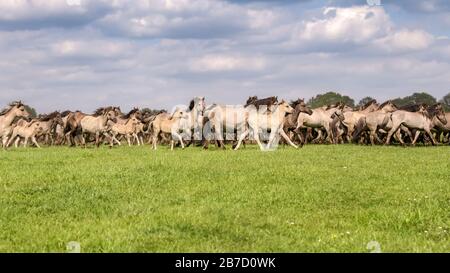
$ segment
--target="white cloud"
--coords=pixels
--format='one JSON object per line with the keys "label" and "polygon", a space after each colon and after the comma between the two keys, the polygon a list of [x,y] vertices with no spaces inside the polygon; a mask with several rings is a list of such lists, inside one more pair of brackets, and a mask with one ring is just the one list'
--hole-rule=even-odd
{"label": "white cloud", "polygon": [[294,34],[302,40],[311,41],[337,41],[343,43],[349,42],[362,43],[379,36],[386,34],[391,27],[391,23],[388,16],[382,7],[356,6],[348,8],[338,8],[332,7],[324,9],[323,14],[324,19],[318,19],[310,21],[304,21],[299,29]]}
{"label": "white cloud", "polygon": [[190,67],[193,71],[198,72],[208,72],[231,71],[237,71],[241,70],[244,71],[261,70],[265,68],[265,62],[264,58],[246,57],[226,56],[216,55],[208,55],[201,58],[192,62],[191,63]]}
{"label": "white cloud", "polygon": [[375,45],[386,50],[391,51],[397,51],[420,50],[426,49],[434,42],[434,37],[430,34],[422,30],[408,30],[404,29],[390,33],[386,36],[376,41],[375,40]]}

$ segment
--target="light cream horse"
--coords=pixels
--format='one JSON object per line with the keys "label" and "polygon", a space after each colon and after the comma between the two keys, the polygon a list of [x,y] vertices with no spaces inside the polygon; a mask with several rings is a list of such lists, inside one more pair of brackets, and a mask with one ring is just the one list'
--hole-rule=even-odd
{"label": "light cream horse", "polygon": [[182,137],[179,133],[183,130],[190,129],[182,126],[186,123],[182,120],[188,118],[188,117],[185,111],[179,108],[176,108],[172,115],[165,113],[161,113],[157,115],[155,119],[151,122],[150,126],[153,131],[153,136],[152,147],[155,151],[157,148],[157,144],[158,138],[161,133],[171,134],[172,137],[171,142],[171,150],[174,150],[174,145],[175,139],[180,142],[183,150],[185,146]]}
{"label": "light cream horse", "polygon": [[[333,139],[332,127],[334,116],[342,116],[342,109],[344,106],[342,103],[337,106],[325,106],[313,109],[312,110],[312,114],[310,115],[307,113],[300,113],[297,120],[297,127],[295,131],[298,132],[302,129],[308,127],[318,129],[324,128],[327,134],[326,140],[333,144]],[[318,137],[313,141],[318,141],[322,136],[321,130],[318,130]]]}
{"label": "light cream horse", "polygon": [[126,137],[128,145],[129,146],[131,146],[131,140],[132,136],[139,144],[139,140],[138,137],[136,133],[136,127],[139,122],[140,124],[140,121],[135,117],[133,117],[128,119],[128,121],[124,124],[115,123],[111,121],[107,122],[110,128],[110,133],[112,137],[112,145],[115,141],[118,145],[121,145],[121,142],[116,138],[118,135],[122,135]]}
{"label": "light cream horse", "polygon": [[[255,107],[251,105],[246,108],[247,116],[246,120],[248,127],[240,136],[237,144],[234,150],[238,150],[242,142],[249,133],[250,129],[253,133],[253,136],[259,146],[261,150],[269,150],[273,148],[276,140],[280,136],[284,138],[293,148],[299,148],[291,140],[287,135],[283,129],[286,115],[293,113],[294,109],[284,100],[280,102],[275,104],[271,112],[263,110],[258,111]],[[268,142],[266,147],[263,146],[260,140],[259,135],[260,132],[270,132]]]}
{"label": "light cream horse", "polygon": [[415,144],[420,133],[420,130],[425,131],[431,139],[433,145],[436,145],[437,143],[431,131],[434,126],[435,122],[432,121],[436,118],[443,124],[446,125],[447,123],[446,117],[441,105],[437,104],[429,107],[422,105],[421,109],[417,112],[410,112],[402,110],[397,111],[392,114],[391,118],[392,122],[392,126],[389,132],[385,143],[386,145],[390,144],[390,140],[392,136],[402,125],[408,128],[413,129],[417,129],[412,145],[416,145]]}
{"label": "light cream horse", "polygon": [[110,146],[112,141],[112,140],[108,132],[110,128],[108,125],[108,121],[116,122],[116,112],[113,108],[109,107],[107,108],[100,108],[92,115],[87,115],[83,117],[80,121],[80,125],[82,132],[81,136],[82,140],[82,145],[86,148],[86,142],[84,134],[95,134],[95,143],[98,148],[100,144],[100,134],[110,139]]}
{"label": "light cream horse", "polygon": [[36,135],[42,131],[41,123],[37,120],[33,120],[29,122],[26,122],[28,121],[22,119],[18,121],[15,127],[13,128],[11,137],[8,142],[6,146],[8,148],[15,139],[15,145],[16,149],[21,138],[24,138],[23,147],[27,147],[27,145],[30,138],[32,142],[37,148],[41,148],[40,147],[36,139]]}
{"label": "light cream horse", "polygon": [[19,101],[20,102],[14,102],[10,104],[9,103],[9,107],[0,112],[0,138],[2,138],[2,147],[4,148],[8,147],[6,145],[8,142],[8,136],[10,135],[13,128],[12,125],[13,122],[16,117],[28,117],[29,115],[23,103]]}

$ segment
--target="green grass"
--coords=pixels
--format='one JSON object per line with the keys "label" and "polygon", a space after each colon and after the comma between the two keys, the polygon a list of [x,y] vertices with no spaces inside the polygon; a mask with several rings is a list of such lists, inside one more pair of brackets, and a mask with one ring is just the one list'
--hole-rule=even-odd
{"label": "green grass", "polygon": [[275,152],[260,152],[251,146],[237,152],[216,150],[204,151],[198,148],[170,151],[164,146],[155,152],[148,147],[85,149],[60,147],[39,149],[14,149],[0,152],[0,252],[65,252],[68,241],[80,242],[82,252],[368,252],[367,245],[370,241],[380,242],[382,252],[450,252],[450,147],[373,147],[350,145],[309,145],[301,149],[281,148]]}

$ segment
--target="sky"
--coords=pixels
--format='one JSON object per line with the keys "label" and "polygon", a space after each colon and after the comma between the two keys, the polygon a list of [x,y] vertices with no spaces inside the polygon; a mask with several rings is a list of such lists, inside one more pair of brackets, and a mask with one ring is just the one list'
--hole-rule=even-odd
{"label": "sky", "polygon": [[100,106],[117,105],[126,110],[134,107],[169,108],[178,104],[186,104],[195,96],[204,96],[208,104],[242,104],[250,95],[267,96],[274,95],[284,99],[309,98],[320,93],[336,91],[358,100],[370,95],[379,101],[425,91],[440,99],[450,91],[450,1],[442,0],[415,1],[401,0],[321,0],[317,1],[233,0],[224,1],[200,0],[0,0],[0,108],[13,100],[21,99],[41,113],[69,109],[89,112]]}

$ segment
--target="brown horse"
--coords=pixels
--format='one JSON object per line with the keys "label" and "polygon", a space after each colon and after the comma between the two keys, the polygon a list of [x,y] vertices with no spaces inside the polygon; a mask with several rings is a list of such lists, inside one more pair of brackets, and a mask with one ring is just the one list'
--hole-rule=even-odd
{"label": "brown horse", "polygon": [[275,96],[270,97],[262,99],[258,99],[258,97],[256,96],[251,96],[247,101],[245,107],[249,106],[250,105],[254,105],[258,111],[260,108],[261,107],[266,107],[270,112],[271,107],[278,103],[278,98]]}
{"label": "brown horse", "polygon": [[[286,133],[287,135],[291,135],[292,136],[295,132],[296,134],[295,129],[297,128],[297,123],[298,117],[300,113],[305,113],[310,115],[312,114],[312,110],[308,107],[304,101],[304,99],[298,99],[294,101],[291,101],[290,106],[294,109],[293,113],[290,113],[285,116],[284,124],[283,129]],[[304,143],[304,140],[301,134],[297,134],[299,138],[300,143],[300,147],[302,147]]]}

